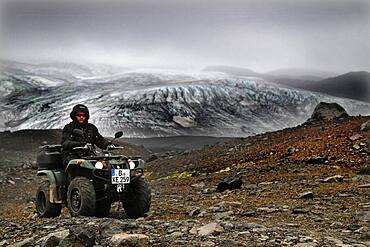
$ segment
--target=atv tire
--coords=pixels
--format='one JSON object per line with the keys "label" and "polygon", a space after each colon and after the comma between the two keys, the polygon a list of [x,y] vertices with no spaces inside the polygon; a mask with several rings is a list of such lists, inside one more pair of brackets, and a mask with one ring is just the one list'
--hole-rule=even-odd
{"label": "atv tire", "polygon": [[94,187],[87,177],[75,177],[71,182],[68,187],[67,196],[67,203],[69,211],[72,216],[76,216],[80,215],[85,216],[93,216],[95,212],[96,196]]}
{"label": "atv tire", "polygon": [[101,218],[110,216],[109,215],[111,207],[111,203],[107,200],[101,200],[96,202],[96,207],[95,216]]}
{"label": "atv tire", "polygon": [[56,217],[60,215],[62,207],[62,204],[52,203],[50,201],[50,182],[48,181],[43,181],[39,187],[36,194],[36,209],[39,216],[44,217]]}
{"label": "atv tire", "polygon": [[137,218],[142,217],[149,211],[151,202],[151,191],[148,185],[141,176],[131,182],[124,195],[122,203],[123,203],[123,207],[128,218]]}

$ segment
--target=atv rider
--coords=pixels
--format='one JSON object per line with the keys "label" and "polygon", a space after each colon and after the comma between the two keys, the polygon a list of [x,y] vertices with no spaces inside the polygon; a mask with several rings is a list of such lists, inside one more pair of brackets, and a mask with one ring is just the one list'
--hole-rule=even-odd
{"label": "atv rider", "polygon": [[[75,147],[82,147],[89,143],[97,146],[102,149],[106,149],[111,143],[104,139],[102,135],[98,131],[96,126],[88,122],[89,116],[89,111],[86,106],[81,104],[76,104],[73,108],[70,116],[73,121],[66,125],[65,126],[62,133],[62,153],[63,163],[65,168],[70,160],[80,158],[83,156],[93,155],[85,150],[84,151],[78,150],[74,150]],[[78,129],[83,131],[83,136],[74,134],[73,129]]]}

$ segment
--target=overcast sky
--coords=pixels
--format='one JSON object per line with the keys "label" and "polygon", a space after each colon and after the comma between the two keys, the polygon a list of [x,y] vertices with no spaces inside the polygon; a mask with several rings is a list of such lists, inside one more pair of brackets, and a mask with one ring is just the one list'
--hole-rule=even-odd
{"label": "overcast sky", "polygon": [[103,1],[59,0],[50,1],[30,0],[0,0],[0,56],[9,59],[35,62],[54,61],[102,63],[129,66],[178,67],[191,68],[200,68],[210,65],[228,65],[248,68],[261,72],[282,68],[296,67],[344,72],[356,70],[370,70],[370,1],[366,0],[320,0],[316,1],[300,0],[270,0],[266,1],[258,0],[213,0],[205,1],[179,0],[117,1],[107,0]]}

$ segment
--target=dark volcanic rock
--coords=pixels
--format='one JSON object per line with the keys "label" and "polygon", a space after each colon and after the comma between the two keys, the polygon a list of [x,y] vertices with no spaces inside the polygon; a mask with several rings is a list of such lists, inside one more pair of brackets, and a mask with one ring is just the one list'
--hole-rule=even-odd
{"label": "dark volcanic rock", "polygon": [[228,177],[226,178],[218,184],[217,189],[217,191],[224,192],[222,191],[228,190],[241,189],[242,185],[242,178],[240,177]]}
{"label": "dark volcanic rock", "polygon": [[299,194],[297,198],[300,199],[313,198],[314,196],[313,192],[309,191],[310,192],[306,192]]}
{"label": "dark volcanic rock", "polygon": [[368,120],[368,121],[363,123],[361,126],[361,131],[369,131],[370,129],[370,120]]}
{"label": "dark volcanic rock", "polygon": [[35,245],[34,242],[34,238],[32,237],[30,238],[24,239],[23,241],[15,243],[13,246],[16,247],[33,247]]}
{"label": "dark volcanic rock", "polygon": [[311,164],[321,164],[325,163],[328,159],[328,157],[313,156],[311,157],[310,157],[304,160],[306,163]]}
{"label": "dark volcanic rock", "polygon": [[150,156],[147,160],[147,162],[150,162],[158,159],[159,157],[155,154],[154,154],[150,155]]}
{"label": "dark volcanic rock", "polygon": [[60,240],[59,238],[53,235],[47,238],[42,242],[41,247],[50,247],[59,246]]}
{"label": "dark volcanic rock", "polygon": [[364,167],[357,173],[360,175],[370,175],[370,166],[368,165]]}
{"label": "dark volcanic rock", "polygon": [[89,246],[93,246],[95,242],[96,234],[94,230],[90,227],[73,227],[75,228],[70,228],[70,233],[68,236],[61,240],[59,246]]}
{"label": "dark volcanic rock", "polygon": [[328,120],[336,118],[348,116],[348,115],[346,111],[343,107],[336,103],[332,103],[320,102],[315,108],[311,117],[307,122],[311,122],[323,120]]}

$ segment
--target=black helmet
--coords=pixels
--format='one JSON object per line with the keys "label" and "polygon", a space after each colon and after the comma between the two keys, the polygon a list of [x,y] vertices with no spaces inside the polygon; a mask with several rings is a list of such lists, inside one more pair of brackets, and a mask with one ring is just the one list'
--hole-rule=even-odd
{"label": "black helmet", "polygon": [[86,122],[89,118],[89,111],[87,107],[85,105],[81,104],[78,104],[74,106],[71,113],[70,114],[71,119],[74,120],[75,120],[75,116],[77,112],[82,112],[86,114]]}

